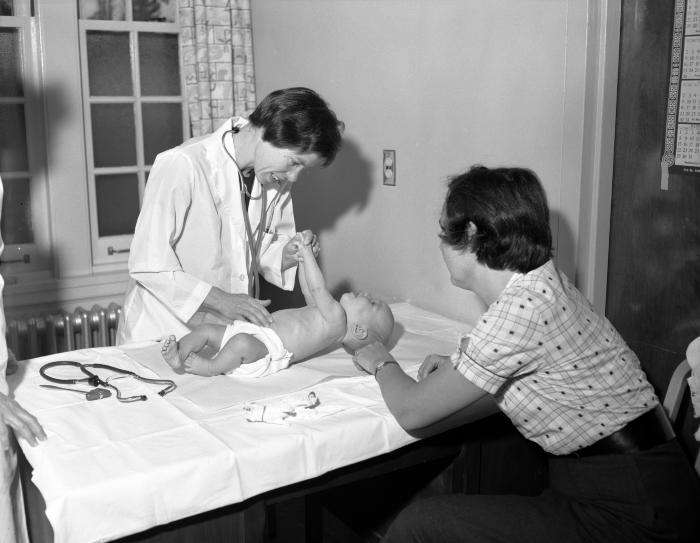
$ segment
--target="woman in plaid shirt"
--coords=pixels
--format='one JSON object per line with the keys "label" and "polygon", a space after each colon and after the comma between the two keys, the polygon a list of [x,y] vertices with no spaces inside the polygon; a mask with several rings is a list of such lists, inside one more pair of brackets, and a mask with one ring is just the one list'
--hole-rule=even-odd
{"label": "woman in plaid shirt", "polygon": [[398,517],[386,535],[385,542],[613,542],[700,541],[700,483],[675,438],[637,358],[607,319],[596,314],[587,300],[553,264],[549,211],[544,191],[534,172],[519,168],[489,168],[477,166],[450,181],[440,223],[441,252],[454,285],[478,294],[488,308],[451,356],[431,355],[424,360],[417,381],[407,376],[382,344],[371,344],[355,353],[354,362],[376,377],[388,407],[408,433],[445,419],[489,393],[522,435],[540,445],[549,455],[549,487],[539,496],[454,495],[437,497],[412,504]]}

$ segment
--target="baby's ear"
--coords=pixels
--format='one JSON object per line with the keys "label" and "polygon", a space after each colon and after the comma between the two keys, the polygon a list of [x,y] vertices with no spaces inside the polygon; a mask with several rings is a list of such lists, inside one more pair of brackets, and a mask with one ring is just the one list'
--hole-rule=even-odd
{"label": "baby's ear", "polygon": [[356,339],[361,340],[362,340],[366,339],[368,335],[368,331],[366,327],[360,324],[355,323],[353,327],[353,335]]}

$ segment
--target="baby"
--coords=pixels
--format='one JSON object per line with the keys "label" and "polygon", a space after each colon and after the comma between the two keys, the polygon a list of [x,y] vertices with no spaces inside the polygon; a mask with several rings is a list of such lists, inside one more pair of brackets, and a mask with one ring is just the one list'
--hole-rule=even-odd
{"label": "baby", "polygon": [[324,278],[310,247],[299,240],[297,257],[299,261],[299,281],[307,306],[299,308],[279,310],[273,313],[274,320],[268,329],[245,321],[236,321],[230,325],[209,324],[200,326],[177,341],[175,336],[168,336],[162,347],[163,357],[173,369],[204,376],[210,376],[229,373],[237,376],[258,377],[274,373],[330,347],[341,345],[350,353],[373,341],[388,342],[393,331],[394,317],[388,305],[365,294],[344,293],[337,302],[327,290]]}

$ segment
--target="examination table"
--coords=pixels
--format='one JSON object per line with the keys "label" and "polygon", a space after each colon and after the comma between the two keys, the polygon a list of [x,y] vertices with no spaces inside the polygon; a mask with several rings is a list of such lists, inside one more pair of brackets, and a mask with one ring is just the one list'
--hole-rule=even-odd
{"label": "examination table", "polygon": [[[449,430],[419,439],[404,432],[389,413],[374,378],[359,372],[344,349],[328,352],[263,379],[246,380],[225,376],[210,378],[175,374],[162,359],[158,342],[145,342],[117,347],[96,348],[57,354],[21,362],[20,371],[8,379],[17,401],[40,420],[49,438],[35,448],[20,442],[24,458],[23,483],[32,540],[77,543],[112,540],[144,532],[144,540],[133,535],[128,541],[158,541],[155,527],[170,526],[173,531],[189,518],[204,518],[217,510],[240,542],[263,541],[266,508],[272,504],[443,457],[457,457],[465,452]],[[415,376],[422,360],[429,353],[449,354],[454,350],[465,325],[406,303],[391,304],[396,320],[392,352],[408,374]],[[114,395],[91,402],[77,393],[40,387],[49,383],[38,372],[44,364],[60,360],[116,366],[150,378],[172,379],[179,386],[172,392],[160,397],[161,387],[129,378],[110,380],[127,395],[145,395],[148,400],[120,403]],[[459,424],[484,418],[497,410],[487,397],[469,408]],[[308,409],[310,391],[320,400],[317,406]],[[69,374],[77,368],[53,368]],[[90,389],[77,383],[68,388]],[[171,532],[163,541],[176,540]],[[45,514],[36,504],[45,504]]]}

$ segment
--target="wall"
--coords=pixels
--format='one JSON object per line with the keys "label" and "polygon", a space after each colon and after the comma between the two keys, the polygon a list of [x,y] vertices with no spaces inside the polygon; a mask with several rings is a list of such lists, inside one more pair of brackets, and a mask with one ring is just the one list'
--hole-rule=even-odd
{"label": "wall", "polygon": [[[462,171],[472,164],[529,166],[539,174],[550,198],[559,264],[571,277],[576,275],[581,206],[580,195],[586,79],[587,24],[591,9],[586,2],[553,0],[270,0],[252,3],[256,80],[259,99],[276,88],[301,85],[316,89],[347,124],[344,146],[334,165],[325,170],[305,173],[294,189],[298,228],[312,228],[321,234],[323,268],[330,286],[339,290],[350,288],[377,292],[391,299],[409,300],[424,308],[472,321],[481,309],[470,294],[451,286],[438,249],[438,219],[447,177]],[[397,187],[381,185],[381,149],[397,150]]]}

